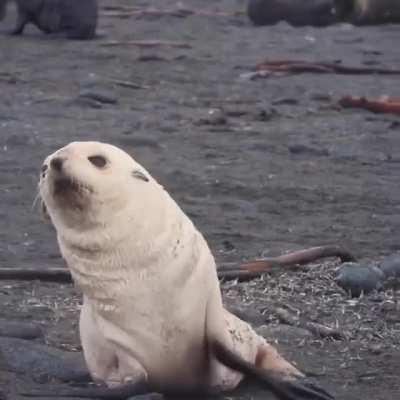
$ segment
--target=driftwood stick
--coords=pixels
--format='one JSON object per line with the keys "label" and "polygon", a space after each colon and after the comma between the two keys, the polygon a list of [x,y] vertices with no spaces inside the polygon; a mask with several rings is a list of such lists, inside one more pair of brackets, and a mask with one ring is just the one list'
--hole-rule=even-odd
{"label": "driftwood stick", "polygon": [[0,280],[26,280],[24,281],[36,280],[52,282],[63,283],[72,283],[72,278],[69,270],[65,268],[34,269],[32,268],[0,268]]}
{"label": "driftwood stick", "polygon": [[326,326],[318,323],[306,321],[289,313],[288,311],[280,307],[278,307],[272,311],[278,318],[281,322],[285,324],[302,328],[307,330],[319,337],[324,338],[330,337],[338,340],[342,340],[346,339],[346,335],[342,332],[337,329]]}
{"label": "driftwood stick", "polygon": [[256,67],[256,71],[282,72],[291,73],[332,73],[350,75],[368,75],[372,74],[389,75],[400,75],[400,69],[373,68],[369,67],[352,67],[334,63],[320,62],[314,62],[290,60],[284,60],[270,61],[269,60],[259,63]]}
{"label": "driftwood stick", "polygon": [[231,263],[219,265],[218,274],[219,278],[244,280],[245,279],[251,279],[261,275],[267,272],[274,272],[284,267],[292,267],[305,264],[310,263],[322,258],[333,257],[339,257],[343,263],[344,262],[355,261],[355,257],[351,255],[348,251],[339,246],[334,245],[324,246],[315,247],[290,253],[275,257],[245,262],[241,264]]}
{"label": "driftwood stick", "polygon": [[359,97],[345,96],[339,100],[339,105],[344,108],[359,108],[367,110],[376,113],[384,113],[391,114],[400,115],[400,99],[391,99],[386,97],[376,100],[369,100],[364,97]]}
{"label": "driftwood stick", "polygon": [[[294,252],[271,258],[251,261],[242,264],[236,263],[227,263],[219,265],[217,271],[219,279],[232,279],[247,280],[255,278],[267,272],[275,272],[280,270],[284,267],[292,267],[313,262],[321,258],[332,257],[339,257],[342,262],[355,261],[355,258],[347,251],[339,246],[320,246]],[[65,268],[52,268],[44,269],[22,268],[0,268],[0,280],[37,280],[60,283],[72,283],[72,278],[69,270]]]}

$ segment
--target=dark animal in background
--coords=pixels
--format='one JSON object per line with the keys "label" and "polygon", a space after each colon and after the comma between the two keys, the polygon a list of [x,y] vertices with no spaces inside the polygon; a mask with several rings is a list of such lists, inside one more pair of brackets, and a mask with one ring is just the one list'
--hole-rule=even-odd
{"label": "dark animal in background", "polygon": [[335,0],[335,8],[339,19],[343,21],[349,22],[355,25],[373,25],[387,23],[400,23],[400,0]]}
{"label": "dark animal in background", "polygon": [[272,25],[281,21],[285,21],[294,26],[326,26],[336,22],[336,17],[334,5],[334,0],[249,0],[247,11],[248,16],[255,25]]}
{"label": "dark animal in background", "polygon": [[[90,39],[95,37],[98,17],[98,7],[97,0],[14,0],[17,7],[17,20],[15,28],[11,33],[16,35],[22,34],[26,24],[31,23],[45,33],[61,33],[70,39]],[[5,17],[7,4],[10,0],[0,0],[0,21]]]}

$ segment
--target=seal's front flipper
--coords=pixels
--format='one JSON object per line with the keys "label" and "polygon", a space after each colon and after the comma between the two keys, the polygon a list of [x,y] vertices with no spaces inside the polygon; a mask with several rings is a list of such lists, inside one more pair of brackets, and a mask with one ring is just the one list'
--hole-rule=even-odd
{"label": "seal's front flipper", "polygon": [[133,397],[138,397],[138,400],[148,400],[161,399],[162,395],[150,391],[148,385],[142,382],[138,382],[134,383],[129,383],[113,388],[109,388],[104,386],[84,387],[71,387],[48,385],[44,388],[40,388],[29,391],[18,392],[18,394],[27,397],[49,397],[53,398],[58,397],[83,398],[92,398],[106,400],[124,400]]}

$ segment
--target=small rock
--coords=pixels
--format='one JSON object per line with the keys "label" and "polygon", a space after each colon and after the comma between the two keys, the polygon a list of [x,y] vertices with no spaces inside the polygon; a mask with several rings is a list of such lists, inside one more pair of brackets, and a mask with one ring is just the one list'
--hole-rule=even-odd
{"label": "small rock", "polygon": [[273,108],[269,108],[271,109],[262,109],[258,111],[256,118],[256,120],[263,121],[269,121],[278,116],[279,116],[279,114],[277,110]]}
{"label": "small rock", "polygon": [[288,149],[290,153],[295,154],[302,154],[314,156],[329,156],[329,151],[326,149],[319,149],[311,147],[301,144],[295,144],[293,145],[289,145]]}
{"label": "small rock", "polygon": [[340,268],[337,276],[335,279],[336,283],[353,297],[359,297],[362,293],[366,294],[374,290],[380,290],[382,287],[384,276],[383,272],[377,267],[370,265],[363,265],[356,263],[344,263]]}
{"label": "small rock", "polygon": [[92,90],[89,90],[85,89],[80,91],[79,97],[81,98],[90,99],[103,104],[116,104],[118,103],[118,99],[113,95],[109,93]]}
{"label": "small rock", "polygon": [[224,125],[227,123],[227,119],[225,114],[223,110],[221,109],[210,109],[206,118],[201,118],[199,121],[200,124],[211,125]]}
{"label": "small rock", "polygon": [[81,107],[88,107],[94,109],[101,109],[103,108],[103,104],[90,98],[78,97],[77,98],[71,101],[68,101],[67,104],[74,105]]}
{"label": "small rock", "polygon": [[395,254],[386,258],[381,262],[380,267],[380,268],[385,276],[385,278],[393,277],[397,278],[400,277],[400,256],[399,254]]}
{"label": "small rock", "polygon": [[299,100],[294,98],[285,98],[287,97],[279,99],[278,99],[272,102],[273,105],[297,105],[299,104]]}

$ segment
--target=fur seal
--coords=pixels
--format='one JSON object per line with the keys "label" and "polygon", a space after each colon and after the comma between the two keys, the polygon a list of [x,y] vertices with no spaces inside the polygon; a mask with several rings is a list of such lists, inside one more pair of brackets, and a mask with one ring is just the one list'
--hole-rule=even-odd
{"label": "fur seal", "polygon": [[339,19],[357,25],[369,25],[389,23],[400,23],[400,2],[397,0],[335,0],[335,7]]}
{"label": "fur seal", "polygon": [[[191,221],[161,185],[138,163],[124,151],[112,145],[98,142],[73,142],[45,158],[40,177],[39,187],[43,208],[56,230],[59,247],[76,284],[83,291],[83,304],[80,317],[80,335],[85,359],[93,380],[107,383],[108,389],[99,388],[102,398],[106,398],[105,389],[113,399],[116,393],[127,395],[141,394],[146,389],[165,393],[216,393],[234,389],[246,375],[261,381],[282,400],[306,399],[325,400],[334,398],[324,390],[309,382],[300,371],[279,355],[276,349],[255,333],[249,325],[226,310],[223,306],[214,258],[204,238]],[[83,387],[77,395],[97,398],[99,393]]]}
{"label": "fur seal", "polygon": [[372,265],[349,262],[342,264],[335,279],[335,282],[353,297],[359,297],[362,293],[366,294],[374,290],[378,290],[382,289],[384,280],[384,274],[381,269]]}
{"label": "fur seal", "polygon": [[[22,34],[26,24],[31,23],[45,33],[61,33],[70,39],[90,39],[95,38],[98,15],[98,7],[97,0],[14,0],[17,7],[17,22],[12,34],[17,35]],[[7,3],[12,0],[0,0],[0,21],[5,17]]]}
{"label": "fur seal", "polygon": [[380,267],[385,276],[385,278],[400,278],[400,256],[397,254],[395,254],[388,257],[387,257],[381,262]]}
{"label": "fur seal", "polygon": [[308,25],[315,26],[326,26],[336,22],[336,18],[334,4],[334,0],[249,0],[247,7],[247,14],[250,20],[256,25],[273,25],[281,21],[285,21],[294,26],[304,26]]}

